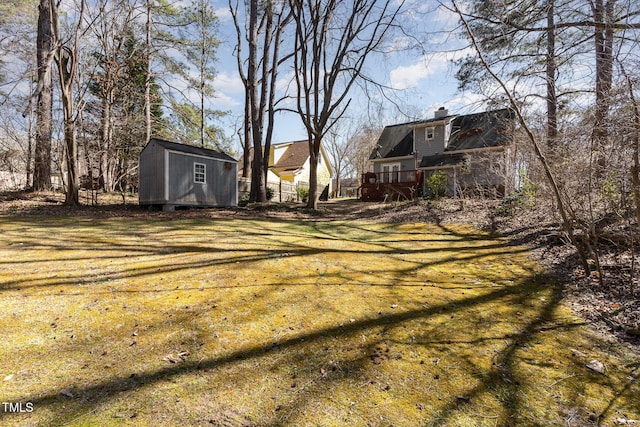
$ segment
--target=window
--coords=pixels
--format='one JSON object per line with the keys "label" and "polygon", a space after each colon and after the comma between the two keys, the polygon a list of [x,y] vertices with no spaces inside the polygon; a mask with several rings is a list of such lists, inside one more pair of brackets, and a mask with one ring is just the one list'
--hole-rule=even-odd
{"label": "window", "polygon": [[434,127],[426,127],[425,130],[425,140],[432,140],[434,137]]}
{"label": "window", "polygon": [[382,178],[382,182],[389,183],[396,182],[400,181],[399,180],[400,163],[393,164],[383,165],[382,170],[383,171]]}
{"label": "window", "polygon": [[206,183],[206,165],[204,164],[198,163],[194,163],[194,183]]}

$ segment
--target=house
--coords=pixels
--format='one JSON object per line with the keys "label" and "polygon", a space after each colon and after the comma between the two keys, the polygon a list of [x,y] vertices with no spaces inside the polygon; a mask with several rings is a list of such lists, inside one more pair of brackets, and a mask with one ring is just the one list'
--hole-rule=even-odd
{"label": "house", "polygon": [[224,153],[209,149],[172,142],[153,138],[143,149],[140,155],[139,168],[139,205],[160,205],[165,210],[173,210],[177,206],[218,207],[237,206],[237,161]]}
{"label": "house", "polygon": [[[279,201],[297,200],[298,194],[296,190],[300,188],[309,188],[310,164],[309,144],[307,140],[301,140],[274,144],[270,146],[269,169],[267,175],[267,185],[274,190],[275,198]],[[331,191],[333,170],[327,152],[321,144],[317,170],[317,181],[318,195],[328,197]]]}
{"label": "house", "polygon": [[492,110],[468,115],[451,115],[443,106],[430,119],[386,126],[369,158],[372,171],[362,176],[362,199],[367,200],[382,200],[390,196],[398,198],[411,198],[429,194],[429,177],[437,172],[446,175],[446,194],[453,196],[481,193],[495,195],[504,195],[509,189],[509,183],[514,181],[509,177],[512,169],[510,158],[513,145],[514,115],[511,109]]}

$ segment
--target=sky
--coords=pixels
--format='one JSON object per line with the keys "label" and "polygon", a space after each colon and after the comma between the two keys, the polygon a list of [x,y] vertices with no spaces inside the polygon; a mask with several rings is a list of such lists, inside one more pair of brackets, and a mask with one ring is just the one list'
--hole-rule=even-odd
{"label": "sky", "polygon": [[[410,120],[432,118],[434,111],[443,106],[453,113],[463,114],[477,111],[483,107],[479,96],[458,92],[454,68],[450,61],[463,56],[469,52],[464,43],[453,31],[457,26],[457,17],[432,0],[417,3],[415,16],[408,17],[425,24],[416,26],[429,33],[422,52],[412,51],[403,51],[374,58],[373,64],[368,64],[368,71],[376,80],[396,90],[389,92],[394,101],[382,101],[382,111],[378,111],[374,118],[367,114],[367,106],[370,100],[380,100],[380,93],[376,90],[366,93],[357,90],[352,93],[353,99],[346,116],[354,121],[366,116],[373,124],[382,126]],[[243,112],[244,90],[237,71],[236,59],[233,52],[236,40],[235,32],[227,1],[215,0],[214,7],[220,21],[220,34],[221,44],[218,51],[217,76],[213,83],[217,94],[210,105],[214,108],[231,112],[221,127],[231,131],[240,123]],[[303,139],[307,137],[298,117],[292,114],[281,114],[277,119],[273,143]],[[398,45],[406,45],[410,41],[397,39]],[[395,102],[401,105],[402,112],[393,106]],[[287,69],[279,71],[286,76]]]}

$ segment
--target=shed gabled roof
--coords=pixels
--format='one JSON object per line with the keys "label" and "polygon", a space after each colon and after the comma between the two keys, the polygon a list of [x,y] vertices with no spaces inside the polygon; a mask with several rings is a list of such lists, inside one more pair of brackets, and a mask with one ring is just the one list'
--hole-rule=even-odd
{"label": "shed gabled roof", "polygon": [[156,138],[152,138],[149,143],[153,142],[166,149],[186,153],[232,162],[236,162],[236,160],[225,153],[206,148],[193,146],[169,141]]}

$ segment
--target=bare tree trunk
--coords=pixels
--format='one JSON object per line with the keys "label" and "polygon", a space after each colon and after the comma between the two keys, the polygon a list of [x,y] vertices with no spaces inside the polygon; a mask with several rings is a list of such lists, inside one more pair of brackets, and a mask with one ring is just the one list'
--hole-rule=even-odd
{"label": "bare tree trunk", "polygon": [[242,178],[248,178],[250,171],[253,168],[250,166],[252,163],[251,156],[251,152],[252,140],[250,104],[249,93],[247,89],[245,89],[245,98],[244,121],[243,131],[244,135],[243,148],[243,153]]}
{"label": "bare tree trunk", "polygon": [[32,162],[33,144],[33,112],[30,108],[29,114],[28,125],[28,145],[27,149],[26,170],[26,175],[25,190],[30,188],[32,168],[31,167]]}
{"label": "bare tree trunk", "polygon": [[[310,165],[309,186],[309,192],[307,204],[307,207],[314,210],[317,209],[319,195],[317,189],[318,186],[317,171],[319,152],[315,150],[316,141],[309,141],[310,147],[310,154],[309,161]],[[317,144],[319,147],[319,140]]]}
{"label": "bare tree trunk", "polygon": [[75,132],[75,106],[73,96],[73,88],[76,75],[80,37],[80,29],[83,19],[85,1],[81,0],[80,9],[72,47],[61,44],[57,9],[52,0],[51,7],[52,20],[51,18],[53,39],[56,55],[56,61],[62,99],[64,122],[65,160],[67,171],[67,183],[65,204],[72,206],[79,205],[79,187],[77,157],[77,144]]}
{"label": "bare tree trunk", "polygon": [[632,147],[632,152],[633,164],[631,168],[631,178],[633,189],[634,199],[636,211],[636,227],[640,229],[640,107],[638,101],[635,96],[632,80],[628,74],[627,74],[622,62],[619,62],[620,68],[626,80],[633,113],[633,126],[631,130],[633,146]]}
{"label": "bare tree trunk", "polygon": [[594,126],[592,137],[600,154],[597,160],[599,173],[603,173],[606,168],[606,160],[605,156],[607,141],[609,134],[609,113],[613,72],[613,29],[611,25],[614,20],[614,9],[616,0],[595,0],[592,5],[593,18],[595,22],[604,23],[604,27],[594,26],[594,34],[596,62],[596,103],[594,115]]}
{"label": "bare tree trunk", "polygon": [[145,53],[146,59],[145,88],[145,144],[149,142],[151,138],[152,129],[151,122],[151,43],[151,0],[146,0],[146,21],[145,25],[146,37],[146,49]]}
{"label": "bare tree trunk", "polygon": [[[403,6],[404,2],[357,0],[352,2],[297,0],[289,0],[293,13],[293,18],[296,27],[295,32],[294,75],[297,91],[297,111],[306,129],[309,142],[311,169],[308,208],[317,209],[317,159],[319,158],[322,139],[343,115],[348,107],[350,102],[348,95],[354,83],[363,77],[361,73],[368,57],[377,50],[390,31],[396,26],[395,21]],[[338,16],[340,24],[335,21]]]}
{"label": "bare tree trunk", "polygon": [[114,190],[113,168],[112,164],[114,160],[112,154],[112,145],[113,143],[111,122],[112,118],[112,98],[108,93],[102,103],[101,132],[100,167],[101,185],[104,191],[111,192]]}
{"label": "bare tree trunk", "polygon": [[[267,62],[271,46],[273,35],[273,11],[269,6],[265,12],[265,20],[266,25],[264,34],[263,49],[263,59],[261,83],[261,98],[260,102],[261,122],[265,121],[263,112],[267,112],[268,120],[265,136],[263,157],[262,162],[262,171],[264,175],[264,183],[266,187],[269,168],[271,140],[273,131],[273,120],[274,114],[273,107],[274,87],[270,87],[272,82],[269,78],[270,66]],[[267,111],[267,103],[270,106],[268,113]],[[277,56],[272,59],[277,62]],[[272,76],[276,75],[274,68]]]}
{"label": "bare tree trunk", "polygon": [[77,60],[76,53],[71,49],[65,46],[61,46],[59,50],[57,61],[59,74],[62,98],[64,121],[65,161],[67,171],[67,187],[66,191],[65,204],[74,206],[79,205],[79,186],[77,161],[77,144],[75,132],[75,116],[73,94],[73,85]]}
{"label": "bare tree trunk", "polygon": [[50,0],[40,0],[38,22],[37,47],[37,62],[39,87],[36,118],[36,126],[33,185],[34,190],[43,190],[51,188],[51,148],[52,126],[52,83],[51,64],[49,60],[49,55],[52,48],[51,11],[51,5]]}
{"label": "bare tree trunk", "polygon": [[229,9],[232,16],[236,31],[237,43],[235,51],[236,56],[238,73],[243,83],[245,90],[244,119],[243,132],[243,137],[241,137],[241,141],[243,149],[243,154],[242,177],[247,179],[250,175],[250,170],[252,167],[251,150],[252,144],[251,113],[251,104],[250,89],[248,84],[247,77],[244,72],[244,63],[242,59],[242,33],[237,15],[237,11],[229,0]]}
{"label": "bare tree trunk", "polygon": [[260,105],[257,92],[258,78],[257,79],[258,63],[257,55],[258,31],[258,0],[250,0],[249,33],[249,51],[247,77],[247,88],[249,92],[249,99],[251,114],[251,125],[252,139],[254,147],[253,153],[252,176],[250,200],[257,202],[266,202],[266,191],[265,174],[263,168],[263,154],[262,145],[263,125],[262,116],[259,109]]}
{"label": "bare tree trunk", "polygon": [[555,37],[554,6],[555,0],[548,0],[547,9],[547,51],[546,62],[547,110],[547,147],[553,149],[555,148],[558,132],[557,108],[556,79],[557,68],[556,64]]}

